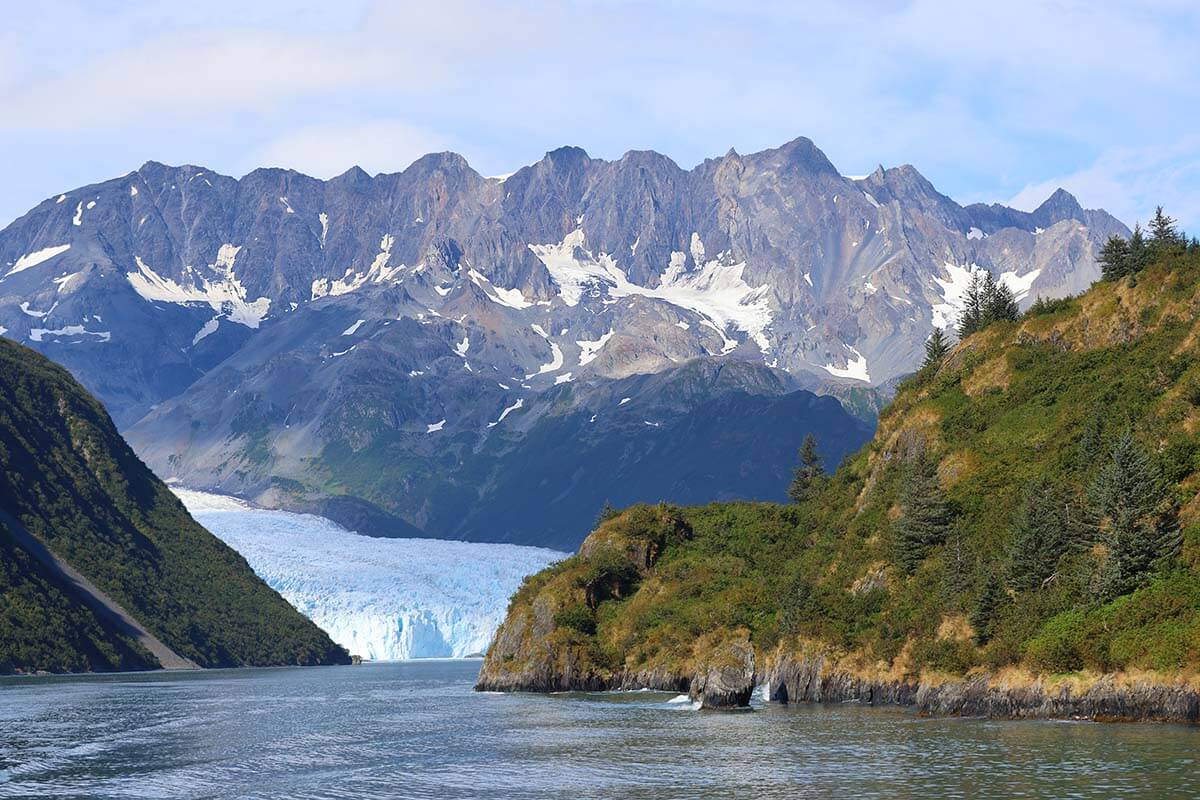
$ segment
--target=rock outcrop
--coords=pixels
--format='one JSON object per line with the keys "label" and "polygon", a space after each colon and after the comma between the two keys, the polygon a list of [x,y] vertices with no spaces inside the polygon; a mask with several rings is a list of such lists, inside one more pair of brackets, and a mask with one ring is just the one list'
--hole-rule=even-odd
{"label": "rock outcrop", "polygon": [[746,631],[739,631],[732,635],[718,634],[715,642],[700,642],[697,649],[701,652],[695,674],[689,686],[689,694],[693,701],[699,702],[702,709],[726,710],[748,706],[755,686],[755,653]]}
{"label": "rock outcrop", "polygon": [[1051,682],[1044,677],[1026,676],[1016,679],[982,673],[966,679],[919,680],[873,676],[837,667],[827,654],[797,655],[778,653],[758,676],[764,700],[783,703],[855,703],[912,707],[922,714],[945,716],[972,716],[1006,719],[1072,719],[1102,721],[1146,721],[1196,724],[1200,719],[1200,690],[1184,682],[1166,683],[1151,678],[1133,679],[1115,675],[1098,676],[1084,683],[1065,680]]}

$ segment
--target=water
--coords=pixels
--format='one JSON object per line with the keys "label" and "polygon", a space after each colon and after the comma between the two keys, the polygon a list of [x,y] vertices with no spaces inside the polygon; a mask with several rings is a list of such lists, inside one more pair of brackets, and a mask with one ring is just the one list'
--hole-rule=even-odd
{"label": "water", "polygon": [[0,679],[0,798],[394,798],[837,797],[843,798],[1196,796],[1200,730],[1178,726],[926,719],[903,710],[854,707],[765,707],[742,713],[699,713],[661,693],[532,696],[471,693],[479,662],[410,662],[353,667],[217,671],[204,673]]}

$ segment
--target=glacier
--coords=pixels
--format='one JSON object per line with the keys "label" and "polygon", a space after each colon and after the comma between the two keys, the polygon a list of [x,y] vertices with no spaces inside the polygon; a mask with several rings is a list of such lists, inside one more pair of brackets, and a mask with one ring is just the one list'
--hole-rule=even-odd
{"label": "glacier", "polygon": [[461,658],[485,652],[506,611],[508,601],[524,577],[566,557],[567,553],[541,548],[432,539],[387,539],[362,536],[319,516],[256,508],[236,498],[172,487],[197,522],[240,553],[263,580],[353,654],[372,660],[397,660],[421,658]]}

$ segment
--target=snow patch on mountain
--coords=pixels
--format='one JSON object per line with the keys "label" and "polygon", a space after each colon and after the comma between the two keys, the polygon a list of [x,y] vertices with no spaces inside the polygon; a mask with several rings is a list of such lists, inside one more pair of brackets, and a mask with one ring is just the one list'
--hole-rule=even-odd
{"label": "snow patch on mountain", "polygon": [[835,376],[870,383],[870,378],[867,359],[853,347],[847,345],[848,349],[854,354],[855,359],[847,359],[846,367],[840,368],[830,364],[823,365],[823,369]]}
{"label": "snow patch on mountain", "polygon": [[484,544],[428,539],[383,539],[361,536],[318,516],[253,508],[234,498],[175,488],[175,492],[199,522],[245,557],[256,573],[289,602],[352,653],[376,660],[440,657],[459,658],[484,652],[504,617],[508,600],[523,578],[568,555],[554,550],[502,544]]}
{"label": "snow patch on mountain", "polygon": [[205,338],[218,330],[220,317],[219,315],[207,321],[197,332],[193,337],[192,341],[193,347]]}
{"label": "snow patch on mountain", "polygon": [[24,315],[35,318],[44,318],[54,311],[58,304],[57,300],[48,311],[39,311],[32,309],[28,301],[24,301],[19,304],[19,309]]}
{"label": "snow patch on mountain", "polygon": [[126,273],[126,278],[138,294],[149,301],[183,304],[201,303],[209,305],[215,312],[222,313],[231,321],[256,330],[269,311],[271,300],[264,296],[250,302],[247,298],[247,291],[234,272],[236,257],[241,248],[230,244],[224,244],[219,248],[216,260],[208,268],[216,273],[212,280],[198,274],[190,267],[186,268],[187,277],[182,284],[158,274],[138,256],[134,258],[139,271]]}
{"label": "snow patch on mountain", "polygon": [[522,292],[518,288],[506,289],[496,286],[490,280],[474,269],[470,269],[468,274],[472,281],[482,289],[489,300],[500,305],[519,310],[529,308],[533,304],[525,298]]}
{"label": "snow patch on mountain", "polygon": [[[945,330],[956,325],[966,303],[966,294],[974,275],[985,271],[975,263],[960,266],[950,262],[945,262],[944,266],[948,274],[947,281],[934,276],[933,280],[939,288],[944,302],[931,305],[933,326]],[[999,282],[1003,283],[1013,292],[1014,298],[1019,302],[1028,297],[1034,284],[1041,273],[1041,269],[1034,269],[1022,274],[1012,271],[1002,273],[999,278]]]}
{"label": "snow patch on mountain", "polygon": [[57,293],[70,293],[73,289],[77,280],[82,278],[87,273],[83,270],[60,276],[52,279],[57,288]]}
{"label": "snow patch on mountain", "polygon": [[577,340],[576,343],[580,350],[578,366],[585,366],[596,358],[598,353],[611,338],[614,335],[615,331],[611,329],[596,340]]}
{"label": "snow patch on mountain", "polygon": [[934,275],[933,280],[939,287],[943,302],[931,305],[933,327],[945,330],[956,324],[965,303],[967,290],[975,273],[982,271],[978,265],[972,264],[960,266],[948,261],[943,264],[948,276],[946,281]]}
{"label": "snow patch on mountain", "polygon": [[5,276],[6,278],[42,263],[70,249],[70,243],[62,245],[49,247],[19,257]]}
{"label": "snow patch on mountain", "polygon": [[57,337],[78,336],[94,337],[100,342],[107,342],[111,340],[111,331],[89,331],[81,325],[67,325],[62,328],[56,329],[32,328],[28,337],[32,342],[42,343],[47,336]]}
{"label": "snow patch on mountain", "polygon": [[560,347],[550,339],[549,335],[539,324],[532,324],[531,327],[539,336],[546,340],[551,349],[551,361],[540,366],[537,372],[526,375],[526,379],[530,379],[539,375],[559,370],[564,365],[564,358]]}
{"label": "snow patch on mountain", "polygon": [[1000,281],[1006,284],[1013,293],[1015,299],[1019,302],[1028,297],[1034,283],[1041,273],[1041,269],[1034,269],[1023,275],[1019,275],[1014,271],[1003,272],[1000,277]]}
{"label": "snow patch on mountain", "polygon": [[[488,423],[487,427],[490,428],[494,427],[501,423],[511,412],[521,409],[524,405],[524,398],[518,398],[513,404],[504,408],[496,421]],[[508,388],[501,383],[501,388]]]}
{"label": "snow patch on mountain", "polygon": [[379,244],[380,250],[365,273],[359,273],[348,267],[342,277],[337,279],[319,278],[312,281],[310,289],[312,301],[327,296],[338,296],[356,291],[369,283],[384,283],[393,281],[407,267],[403,264],[392,267],[388,266],[395,237],[385,234]]}
{"label": "snow patch on mountain", "polygon": [[576,306],[585,294],[616,299],[632,296],[640,296],[660,300],[697,313],[707,318],[722,332],[731,327],[746,333],[765,354],[771,347],[764,333],[773,319],[768,300],[769,286],[751,287],[743,278],[745,262],[732,263],[725,252],[706,262],[704,247],[697,234],[693,234],[690,247],[695,269],[686,269],[687,254],[679,251],[672,252],[668,266],[656,287],[650,288],[631,283],[611,255],[602,252],[597,256],[587,250],[585,233],[578,227],[557,244],[530,244],[529,248],[548,270],[566,306]]}

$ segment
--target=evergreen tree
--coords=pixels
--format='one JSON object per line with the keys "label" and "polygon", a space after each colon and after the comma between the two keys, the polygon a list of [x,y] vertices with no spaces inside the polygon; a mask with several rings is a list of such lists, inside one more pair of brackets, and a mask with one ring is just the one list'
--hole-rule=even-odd
{"label": "evergreen tree", "polygon": [[1162,206],[1158,206],[1154,216],[1150,223],[1151,245],[1156,252],[1161,252],[1177,248],[1184,241],[1176,228],[1176,220],[1164,214]]}
{"label": "evergreen tree", "polygon": [[973,563],[969,560],[965,539],[964,526],[960,518],[953,526],[946,542],[945,557],[944,590],[948,598],[953,599],[967,592],[971,585],[974,572]]}
{"label": "evergreen tree", "polygon": [[1139,272],[1147,266],[1150,262],[1152,254],[1140,225],[1135,223],[1135,229],[1129,241],[1129,269],[1127,274],[1133,274]]}
{"label": "evergreen tree", "polygon": [[1079,469],[1084,472],[1090,472],[1102,456],[1104,448],[1103,425],[1101,418],[1097,415],[1089,415],[1079,444],[1077,457]]}
{"label": "evergreen tree", "polygon": [[1102,271],[1102,280],[1114,281],[1131,273],[1129,242],[1123,238],[1111,235],[1102,248],[1098,258]]}
{"label": "evergreen tree", "polygon": [[980,271],[973,274],[965,295],[964,308],[959,320],[958,329],[959,337],[963,338],[995,322],[1016,320],[1019,315],[1018,305],[1011,289],[1002,282],[998,282],[988,271]]}
{"label": "evergreen tree", "polygon": [[944,542],[954,520],[954,516],[941,488],[936,469],[936,462],[923,452],[907,468],[900,490],[899,502],[901,514],[896,526],[897,562],[904,572],[911,574],[927,556],[931,548]]}
{"label": "evergreen tree", "polygon": [[964,306],[958,322],[958,337],[963,339],[980,329],[983,323],[984,307],[984,280],[982,271],[975,271],[972,276],[964,296]]}
{"label": "evergreen tree", "polygon": [[1103,559],[1093,579],[1093,594],[1103,602],[1134,589],[1159,561],[1177,553],[1180,541],[1167,488],[1150,456],[1139,446],[1130,430],[1126,430],[1114,445],[1110,459],[1092,483],[1089,490],[1093,519],[1093,542],[1104,547]]}
{"label": "evergreen tree", "polygon": [[986,296],[985,325],[1000,321],[1015,321],[1019,315],[1019,308],[1012,290],[1002,281],[997,283],[993,279],[990,283],[990,291]]}
{"label": "evergreen tree", "polygon": [[1062,488],[1043,479],[1032,481],[1027,487],[1022,504],[1013,523],[1013,540],[1007,584],[1017,591],[1037,591],[1054,575],[1060,559],[1067,550],[1071,540],[1072,517],[1070,496]]}
{"label": "evergreen tree", "polygon": [[789,498],[796,502],[801,502],[809,497],[815,484],[824,474],[822,460],[817,450],[816,438],[809,432],[803,441],[799,454],[800,465],[795,469],[793,479],[788,491]]}
{"label": "evergreen tree", "polygon": [[619,515],[619,510],[613,506],[611,502],[606,500],[602,508],[599,513],[594,527],[598,527],[605,522]]}
{"label": "evergreen tree", "polygon": [[970,621],[975,632],[975,640],[977,644],[984,645],[992,638],[999,610],[1009,599],[1002,581],[994,570],[989,575],[970,615]]}
{"label": "evergreen tree", "polygon": [[990,314],[994,302],[994,298],[997,288],[997,282],[994,276],[989,271],[984,271],[982,278],[980,292],[981,316],[981,321],[980,328],[985,327],[988,323],[992,321]]}
{"label": "evergreen tree", "polygon": [[935,328],[925,343],[925,358],[921,366],[922,369],[939,366],[951,347],[943,330],[939,328]]}

